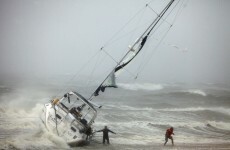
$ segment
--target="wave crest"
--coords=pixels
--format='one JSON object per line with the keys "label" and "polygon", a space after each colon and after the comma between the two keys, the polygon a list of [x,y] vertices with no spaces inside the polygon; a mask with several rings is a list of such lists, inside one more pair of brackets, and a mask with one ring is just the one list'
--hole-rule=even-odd
{"label": "wave crest", "polygon": [[207,96],[207,95],[204,91],[196,89],[192,89],[187,91],[185,91],[191,94],[199,95],[203,96]]}
{"label": "wave crest", "polygon": [[140,84],[140,83],[129,84],[125,83],[120,83],[117,85],[125,89],[137,91],[135,90],[143,90],[152,91],[159,90],[163,89],[163,85],[159,84],[145,83]]}
{"label": "wave crest", "polygon": [[218,107],[206,107],[208,108],[202,107],[190,107],[186,108],[173,108],[161,109],[158,110],[162,111],[171,111],[182,112],[187,111],[191,112],[204,111],[209,110],[207,111],[212,111],[222,113],[228,115],[230,115],[230,110],[228,108]]}

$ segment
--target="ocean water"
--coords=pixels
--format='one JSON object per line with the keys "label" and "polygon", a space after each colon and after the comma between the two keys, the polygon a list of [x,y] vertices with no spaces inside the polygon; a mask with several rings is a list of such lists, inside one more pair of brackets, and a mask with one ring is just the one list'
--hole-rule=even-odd
{"label": "ocean water", "polygon": [[[230,139],[230,87],[222,84],[199,84],[195,85],[181,84],[168,84],[136,83],[130,84],[124,83],[119,83],[117,89],[106,89],[106,92],[97,97],[93,102],[103,105],[102,109],[98,109],[98,116],[95,121],[94,128],[96,130],[102,129],[105,125],[118,134],[110,134],[110,140],[112,149],[122,149],[134,145],[143,145],[143,147],[155,144],[162,145],[164,142],[164,135],[167,128],[174,127],[174,138],[175,144],[200,143],[228,143]],[[48,132],[44,127],[39,117],[43,104],[49,101],[53,95],[57,93],[58,88],[52,84],[14,84],[14,81],[9,84],[0,84],[0,149],[80,149],[78,148],[70,148],[60,137]],[[102,133],[97,133],[90,145],[79,148],[82,149],[102,149]],[[167,144],[170,145],[171,141]],[[124,147],[121,145],[127,145]]]}

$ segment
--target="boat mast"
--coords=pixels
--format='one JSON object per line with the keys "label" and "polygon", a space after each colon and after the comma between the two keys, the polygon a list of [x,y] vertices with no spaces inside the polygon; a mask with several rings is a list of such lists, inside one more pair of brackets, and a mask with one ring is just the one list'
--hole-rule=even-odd
{"label": "boat mast", "polygon": [[114,68],[107,76],[100,85],[94,92],[93,93],[90,97],[89,100],[92,100],[92,98],[97,90],[98,90],[98,88],[100,88],[110,75],[115,72],[122,68],[130,62],[135,56],[128,61],[127,63],[123,64],[121,64],[122,62],[130,52],[140,41],[141,40],[142,40],[141,43],[140,47],[136,54],[138,54],[144,45],[147,40],[147,39],[151,32],[155,27],[164,15],[175,0],[171,0],[167,5],[161,12],[148,27],[141,35],[131,47],[128,51],[117,64]]}

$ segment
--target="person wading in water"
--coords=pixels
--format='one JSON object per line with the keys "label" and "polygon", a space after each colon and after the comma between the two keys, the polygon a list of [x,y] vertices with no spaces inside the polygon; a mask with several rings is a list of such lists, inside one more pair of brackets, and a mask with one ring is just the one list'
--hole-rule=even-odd
{"label": "person wading in water", "polygon": [[110,132],[114,134],[116,134],[116,133],[108,129],[106,125],[104,128],[104,129],[97,131],[95,132],[103,132],[103,144],[105,144],[105,140],[107,140],[107,143],[110,144],[109,139],[108,131],[109,132]]}
{"label": "person wading in water", "polygon": [[172,146],[174,146],[174,141],[173,140],[172,133],[174,135],[173,131],[173,127],[172,127],[168,129],[167,128],[165,135],[165,140],[164,147],[168,141],[168,139],[171,139],[172,143]]}

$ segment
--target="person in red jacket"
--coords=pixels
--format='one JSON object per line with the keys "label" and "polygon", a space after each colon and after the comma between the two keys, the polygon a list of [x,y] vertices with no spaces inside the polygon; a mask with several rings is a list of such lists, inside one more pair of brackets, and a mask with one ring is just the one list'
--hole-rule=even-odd
{"label": "person in red jacket", "polygon": [[172,143],[173,147],[174,145],[174,141],[173,140],[172,133],[174,135],[173,131],[173,127],[172,127],[166,130],[165,139],[165,143],[164,144],[165,146],[168,141],[168,139],[171,139]]}

